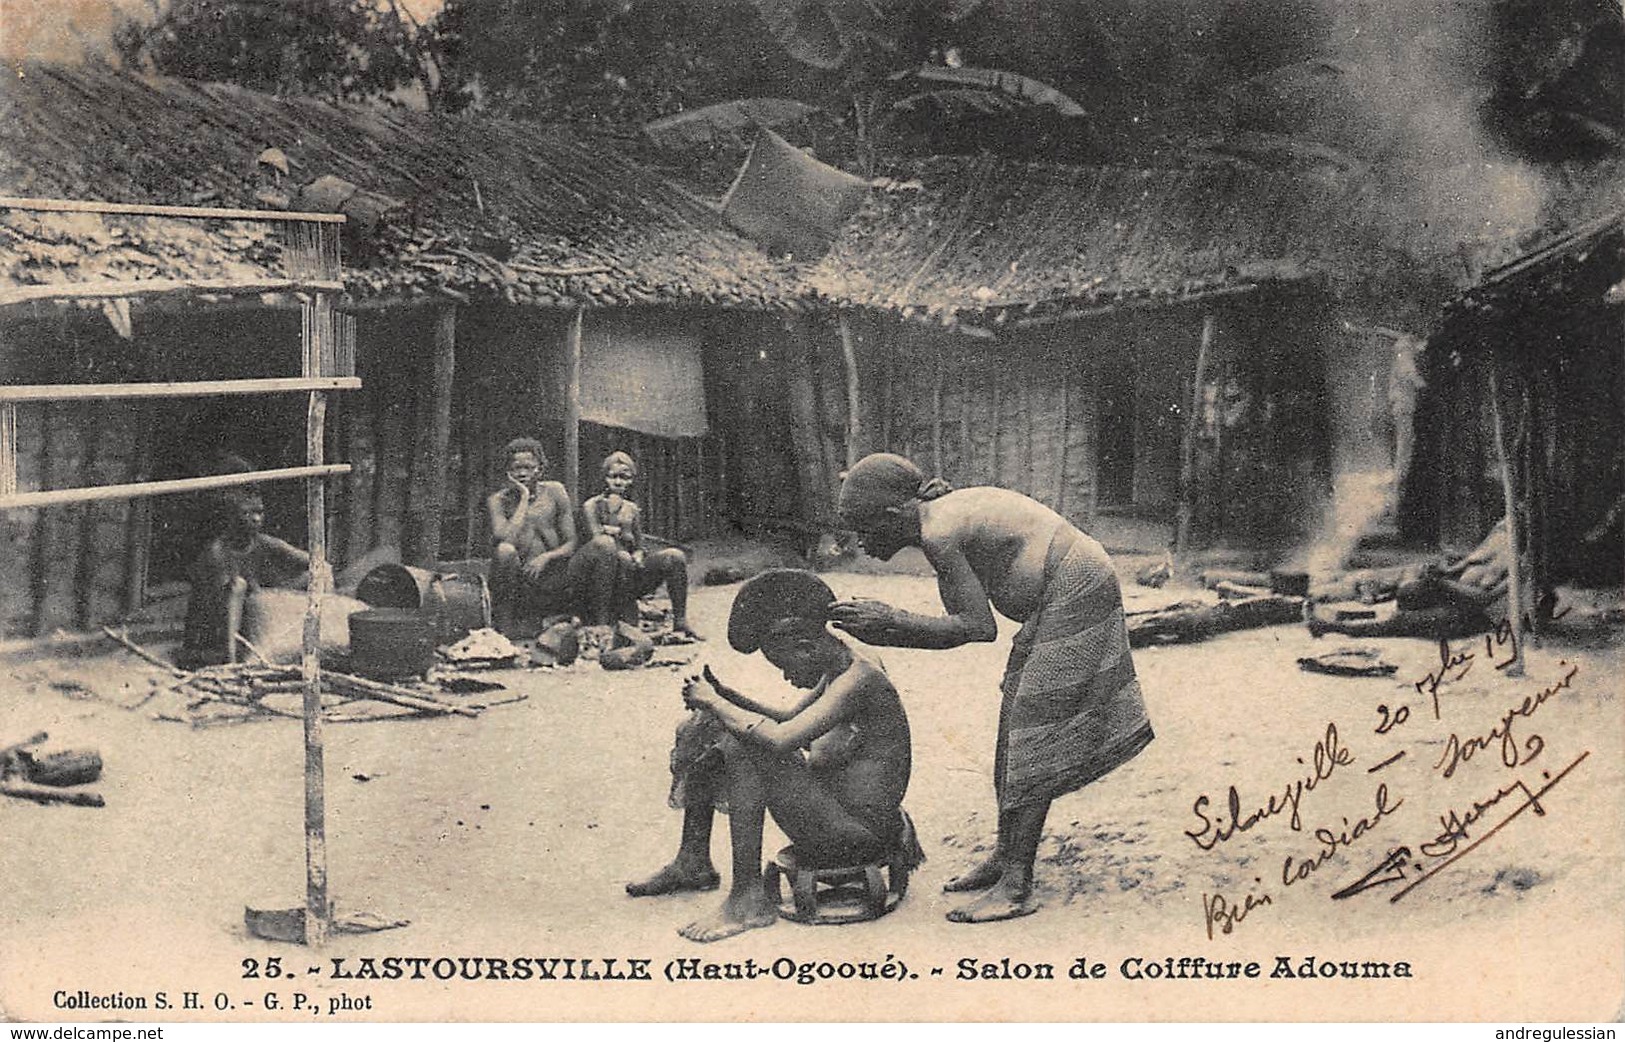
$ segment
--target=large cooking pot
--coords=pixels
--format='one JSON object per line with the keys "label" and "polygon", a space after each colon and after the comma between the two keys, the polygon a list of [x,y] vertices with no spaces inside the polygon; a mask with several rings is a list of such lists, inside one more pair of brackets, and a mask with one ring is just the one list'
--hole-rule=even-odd
{"label": "large cooking pot", "polygon": [[477,573],[449,574],[387,562],[369,571],[356,588],[356,597],[376,608],[421,609],[434,620],[436,641],[441,645],[455,642],[472,630],[489,627],[491,623],[491,602],[485,577]]}
{"label": "large cooking pot", "polygon": [[434,664],[436,643],[434,617],[419,610],[400,608],[373,608],[352,614],[349,618],[350,667],[355,673],[378,680],[391,680],[424,673]]}

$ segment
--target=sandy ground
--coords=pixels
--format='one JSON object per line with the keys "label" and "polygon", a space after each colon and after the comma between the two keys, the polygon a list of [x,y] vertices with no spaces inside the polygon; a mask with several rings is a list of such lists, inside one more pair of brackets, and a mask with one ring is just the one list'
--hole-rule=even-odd
{"label": "sandy ground", "polygon": [[[0,798],[5,883],[0,888],[0,1011],[25,1019],[311,1018],[309,1008],[287,1009],[297,991],[316,999],[320,1018],[341,993],[371,1009],[337,1014],[381,1019],[1387,1019],[1593,1019],[1617,1015],[1624,977],[1621,636],[1531,649],[1522,680],[1497,672],[1478,641],[1431,698],[1414,687],[1440,664],[1438,648],[1413,639],[1376,642],[1400,671],[1388,679],[1318,677],[1299,670],[1297,657],[1346,644],[1290,625],[1135,653],[1158,739],[1127,767],[1053,805],[1037,871],[1043,911],[1015,922],[966,927],[946,922],[942,882],[990,847],[994,820],[990,777],[999,679],[1013,626],[996,643],[942,652],[884,651],[915,730],[915,772],[907,803],[929,856],[901,908],[884,920],[842,927],[777,926],[702,948],[673,932],[720,899],[716,893],[632,901],[622,885],[662,864],[674,847],[679,816],[665,807],[670,730],[683,714],[676,668],[609,674],[592,665],[496,675],[527,699],[471,719],[435,718],[330,726],[326,729],[328,866],[339,912],[364,910],[412,921],[403,930],[334,938],[322,954],[248,937],[242,909],[303,903],[301,725],[285,719],[201,731],[112,704],[145,687],[151,671],[126,655],[10,666],[0,689],[0,738],[50,731],[53,746],[96,746],[106,762],[103,810],[47,807]],[[724,962],[900,959],[915,980],[790,982],[380,981],[333,980],[332,957],[386,956],[648,958],[657,976],[677,956]],[[694,650],[737,686],[789,696],[772,667],[732,654],[721,639],[734,586],[698,589],[691,614],[712,640]],[[1263,979],[1237,982],[1124,980],[1125,960],[1189,956],[1261,962]],[[1246,816],[1310,777],[1330,724],[1343,756],[1301,794],[1297,829],[1287,808],[1215,844],[1232,784]],[[1268,979],[1278,957],[1409,962],[1412,979]],[[831,573],[837,594],[875,596],[915,610],[939,609],[932,581],[916,575]],[[198,991],[201,1012],[73,1012],[53,997],[80,990],[148,996]],[[1058,981],[960,980],[960,959],[1054,963]],[[1405,880],[1332,900],[1402,844],[1412,850]],[[1498,734],[1508,710],[1555,686],[1547,700],[1512,720],[1517,766],[1504,767]],[[1451,735],[1493,737],[1445,779],[1439,762]],[[1283,885],[1284,863],[1319,862],[1325,836],[1346,837],[1306,879]],[[1469,818],[1452,862],[1439,817],[1454,809]],[[1214,894],[1241,908],[1254,907],[1230,929],[1209,921]],[[247,962],[275,956],[295,978],[245,977]],[[1077,958],[1104,964],[1104,979],[1067,980]],[[98,693],[74,697],[49,685],[72,675]],[[718,827],[714,854],[726,868],[726,828]],[[1414,865],[1436,874],[1392,901],[1418,874]],[[1206,793],[1212,829],[1192,807]],[[1525,796],[1561,776],[1531,808]]]}

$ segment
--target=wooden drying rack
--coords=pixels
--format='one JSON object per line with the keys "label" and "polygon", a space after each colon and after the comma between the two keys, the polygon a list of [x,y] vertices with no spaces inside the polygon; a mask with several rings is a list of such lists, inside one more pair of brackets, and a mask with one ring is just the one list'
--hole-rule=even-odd
{"label": "wooden drying rack", "polygon": [[[312,293],[314,301],[302,331],[301,374],[288,378],[106,384],[0,385],[0,509],[36,508],[197,491],[291,479],[305,480],[310,569],[302,654],[306,876],[305,940],[312,946],[323,944],[332,923],[326,868],[324,759],[321,730],[320,601],[330,579],[325,542],[325,478],[348,474],[351,465],[323,460],[327,394],[361,388],[353,370],[353,357],[332,353],[331,368],[349,372],[324,372],[323,346],[338,344],[333,301],[344,290],[336,272],[333,279],[143,280],[0,287],[0,307],[41,302],[99,301],[166,296],[235,296],[277,292]],[[18,491],[16,411],[19,403],[283,393],[307,394],[306,466],[115,485],[31,491]],[[343,215],[116,203],[98,201],[0,197],[0,209],[30,211],[335,226],[345,222]]]}

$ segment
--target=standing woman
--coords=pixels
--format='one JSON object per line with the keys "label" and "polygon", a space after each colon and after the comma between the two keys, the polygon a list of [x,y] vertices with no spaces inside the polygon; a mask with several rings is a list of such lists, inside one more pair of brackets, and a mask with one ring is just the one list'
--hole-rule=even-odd
{"label": "standing woman", "polygon": [[946,615],[919,615],[873,600],[839,601],[829,609],[834,626],[869,644],[942,650],[996,639],[995,611],[1023,625],[1015,637],[1003,681],[993,779],[999,807],[997,845],[986,861],[946,884],[948,891],[983,891],[947,915],[955,922],[995,921],[1029,914],[1038,908],[1032,897],[1033,865],[1051,801],[1094,781],[1137,755],[1154,738],[1131,657],[1118,579],[1102,546],[1056,513],[1025,495],[993,486],[954,490],[938,479],[927,480],[915,464],[900,455],[872,454],[855,465],[842,482],[838,508],[844,524],[857,532],[864,551],[884,561],[906,546],[920,547],[936,574]]}

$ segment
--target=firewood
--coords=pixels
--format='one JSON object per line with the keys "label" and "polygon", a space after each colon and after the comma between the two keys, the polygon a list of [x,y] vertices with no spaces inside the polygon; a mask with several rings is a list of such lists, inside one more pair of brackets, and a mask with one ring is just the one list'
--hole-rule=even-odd
{"label": "firewood", "polygon": [[1267,591],[1270,586],[1270,578],[1267,572],[1221,570],[1214,569],[1203,572],[1201,579],[1202,585],[1215,590],[1220,583],[1229,583],[1241,586],[1260,587]]}
{"label": "firewood", "polygon": [[66,750],[39,757],[28,757],[22,762],[23,773],[28,782],[54,787],[64,787],[84,784],[95,781],[100,777],[103,765],[99,753],[94,750]]}
{"label": "firewood", "polygon": [[121,644],[132,653],[151,664],[165,670],[169,671],[178,677],[185,677],[190,675],[187,671],[180,669],[171,662],[165,661],[132,640],[125,633],[113,630],[110,626],[103,626],[102,630],[104,634]]}
{"label": "firewood", "polygon": [[1270,595],[1270,590],[1266,587],[1256,587],[1244,585],[1226,580],[1221,580],[1211,584],[1211,589],[1225,600],[1241,600]]}
{"label": "firewood", "polygon": [[101,807],[105,805],[103,798],[96,793],[65,790],[42,787],[19,782],[8,781],[0,784],[0,794],[43,804],[61,803],[78,806]]}
{"label": "firewood", "polygon": [[8,745],[0,747],[0,761],[31,746],[36,745],[48,740],[49,736],[47,732],[41,731],[22,741]]}
{"label": "firewood", "polygon": [[477,718],[477,712],[464,706],[447,703],[408,689],[343,673],[324,672],[323,676],[335,690],[353,694],[410,708]]}

